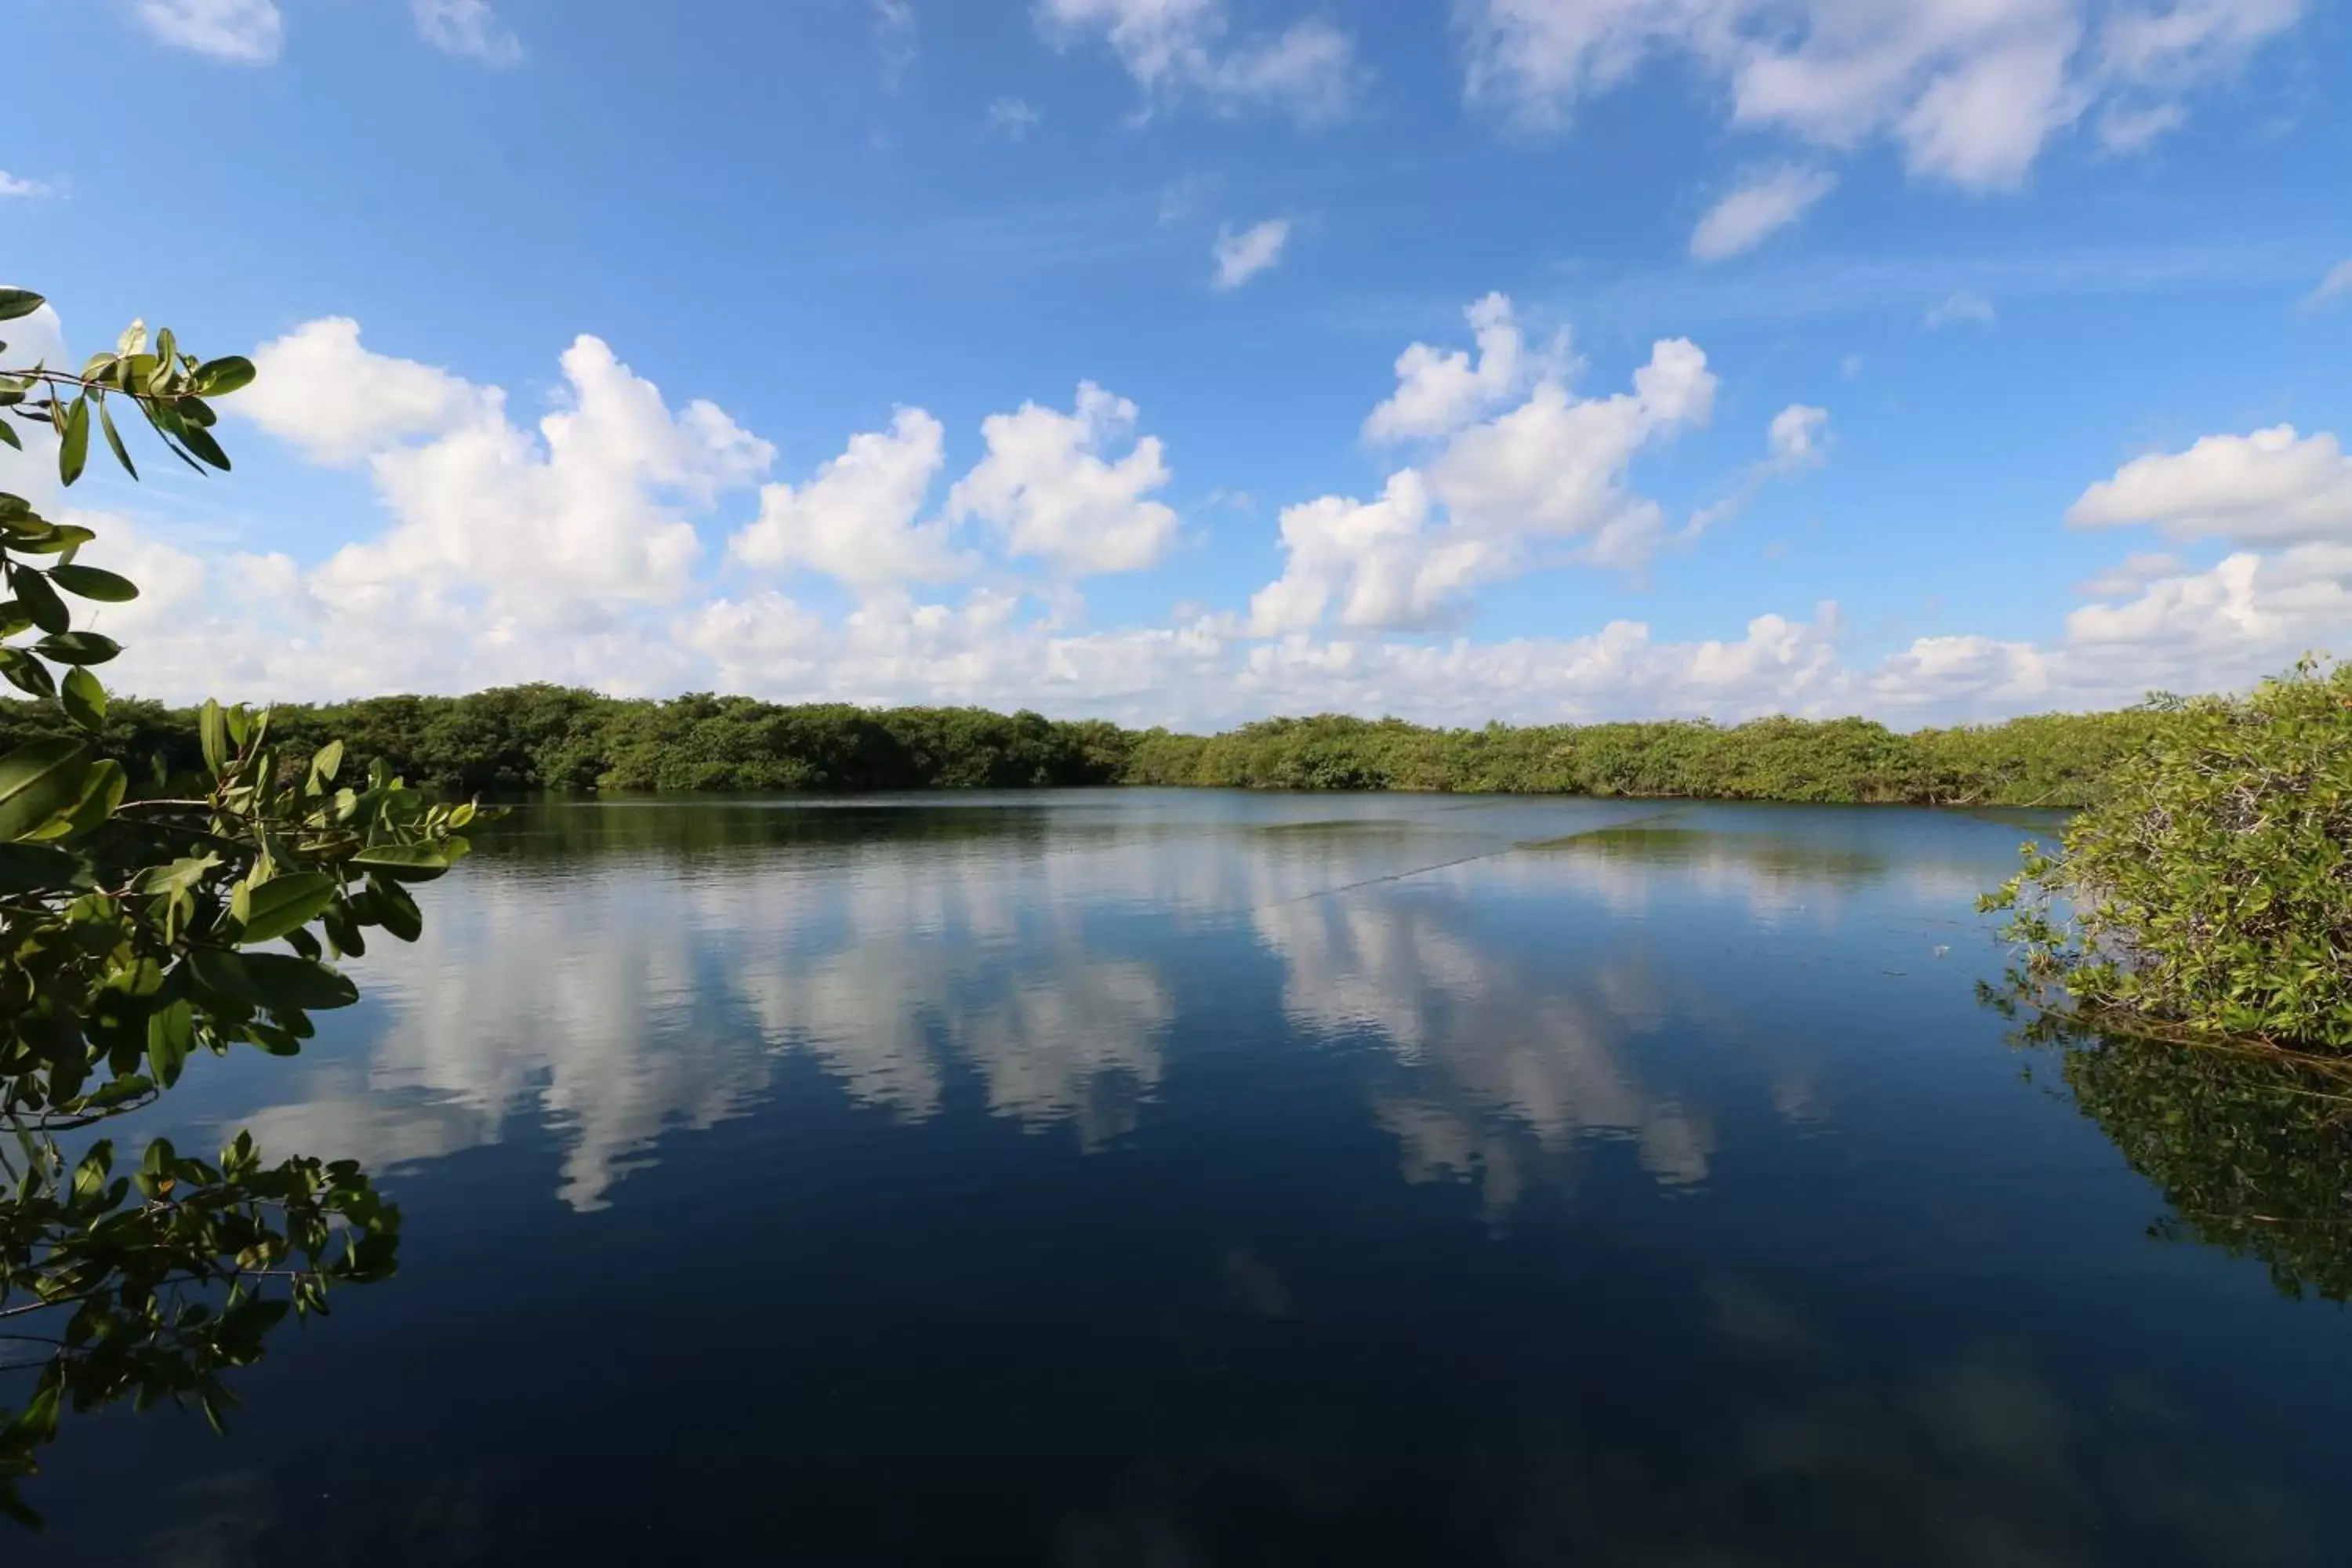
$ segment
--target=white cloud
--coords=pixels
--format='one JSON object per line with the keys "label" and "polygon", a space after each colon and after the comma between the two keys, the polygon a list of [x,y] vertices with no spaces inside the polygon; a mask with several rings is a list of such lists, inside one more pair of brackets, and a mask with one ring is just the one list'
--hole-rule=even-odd
{"label": "white cloud", "polygon": [[1172,100],[1194,93],[1223,111],[1262,107],[1285,110],[1304,123],[1328,121],[1344,114],[1357,97],[1364,75],[1349,36],[1320,18],[1302,21],[1277,35],[1227,41],[1230,25],[1223,0],[1040,0],[1034,13],[1047,38],[1060,47],[1083,38],[1097,38],[1108,46],[1150,100]]}
{"label": "white cloud", "polygon": [[2335,265],[2304,301],[2310,308],[2318,308],[2352,294],[2352,258]]}
{"label": "white cloud", "polygon": [[2179,454],[2144,457],[2128,463],[2111,479],[2093,485],[2076,502],[2066,518],[2070,525],[2087,528],[2148,524],[2172,539],[2221,538],[2242,543],[2270,544],[2352,539],[2352,463],[2331,433],[2300,438],[2292,426],[2281,426],[2243,436],[2208,436]]}
{"label": "white cloud", "polygon": [[1948,326],[1966,324],[1990,327],[1997,321],[1997,312],[1992,302],[1983,295],[1963,289],[1951,295],[1927,311],[1923,319],[1923,324],[1930,330],[1939,330]]}
{"label": "white cloud", "polygon": [[1286,247],[1292,226],[1286,217],[1266,220],[1237,234],[1229,227],[1221,229],[1213,247],[1215,268],[1213,282],[1219,289],[1233,290],[1278,264]]}
{"label": "white cloud", "polygon": [[421,36],[435,47],[452,55],[473,58],[492,66],[511,65],[522,58],[520,40],[498,16],[488,0],[411,0],[412,13]]}
{"label": "white cloud", "polygon": [[1395,713],[1428,722],[1475,726],[1502,714],[1519,721],[1697,715],[1733,720],[1772,711],[1834,711],[1847,694],[1835,656],[1836,606],[1823,603],[1810,625],[1770,614],[1753,618],[1739,639],[1662,644],[1643,623],[1619,620],[1583,637],[1434,644],[1290,637],[1248,647],[1236,689],[1244,714],[1340,711]]}
{"label": "white cloud", "polygon": [[2177,3],[2094,5],[2091,0],[1910,0],[1904,4],[1858,4],[1853,0],[1463,0],[1468,94],[1532,125],[1559,124],[1584,100],[1620,87],[1654,57],[1686,57],[1725,87],[1736,126],[1792,134],[1826,148],[1849,149],[1879,136],[1895,141],[1912,173],[1979,189],[2017,184],[2050,140],[2095,105],[2122,101],[2150,135],[2158,114],[2191,89],[2232,71],[2252,50],[2299,21],[2303,0],[2180,0]]}
{"label": "white cloud", "polygon": [[1801,405],[1790,405],[1775,416],[1768,428],[1768,442],[1774,467],[1783,469],[1817,466],[1825,459],[1824,443],[1829,417],[1827,409]]}
{"label": "white cloud", "polygon": [[1455,435],[1430,466],[1431,489],[1457,528],[1509,538],[1581,539],[1590,558],[1607,564],[1639,565],[1654,546],[1660,516],[1654,504],[1633,497],[1624,488],[1625,471],[1633,456],[1650,441],[1685,425],[1705,425],[1710,415],[1717,382],[1698,348],[1683,339],[1656,342],[1650,361],[1633,374],[1634,392],[1591,399],[1576,398],[1559,380],[1539,381],[1526,404]]}
{"label": "white cloud", "polygon": [[1635,568],[1649,559],[1662,531],[1659,510],[1627,488],[1627,469],[1640,449],[1682,426],[1706,422],[1717,384],[1700,350],[1684,340],[1661,341],[1634,376],[1633,393],[1582,399],[1568,391],[1563,363],[1546,364],[1518,405],[1480,419],[1481,411],[1512,396],[1528,371],[1507,298],[1483,299],[1469,313],[1481,340],[1479,361],[1418,343],[1396,363],[1400,391],[1366,422],[1372,437],[1450,434],[1423,468],[1402,469],[1371,503],[1332,495],[1286,509],[1281,516],[1284,574],[1253,597],[1248,626],[1256,636],[1305,631],[1334,613],[1339,626],[1419,630],[1457,613],[1470,588],[1563,559]]}
{"label": "white cloud", "polygon": [[2061,636],[2045,645],[1968,637],[1925,638],[1888,660],[1855,689],[1855,701],[1899,718],[1908,712],[1948,719],[2054,709],[2081,710],[2126,705],[2153,689],[2198,692],[2240,689],[2279,672],[2305,652],[2325,648],[2352,623],[2352,545],[2324,542],[2298,545],[2269,556],[2242,551],[2201,572],[2161,573],[2156,557],[2133,557],[2112,576],[2085,585],[2119,602],[2086,605],[2069,615]]}
{"label": "white cloud", "polygon": [[2112,104],[2098,117],[2098,134],[2102,146],[2110,153],[2127,154],[2140,152],[2188,121],[2186,107],[2175,101],[2141,106]]}
{"label": "white cloud", "polygon": [[2135,552],[2079,584],[2076,591],[2087,596],[2106,599],[2129,597],[2138,595],[2156,580],[2186,574],[2189,569],[2180,558],[2168,552]]}
{"label": "white cloud", "polygon": [[54,186],[48,182],[16,176],[5,170],[0,170],[0,199],[16,198],[36,199],[47,197],[54,194]]}
{"label": "white cloud", "polygon": [[312,460],[324,463],[352,463],[407,437],[441,435],[499,417],[505,395],[496,389],[479,387],[442,369],[371,352],[362,345],[360,323],[349,317],[316,320],[255,350],[256,382],[222,406],[299,447]]}
{"label": "white cloud", "polygon": [[[552,679],[644,696],[716,688],[784,700],[961,702],[1210,727],[1280,711],[1391,712],[1440,723],[1857,711],[1916,722],[2128,702],[2149,685],[2197,690],[2245,684],[2352,626],[2352,481],[2335,439],[2273,430],[2140,459],[2086,492],[2074,522],[2137,523],[2241,546],[2210,569],[2137,553],[2084,585],[2091,597],[2046,641],[1937,635],[1864,668],[1841,661],[1837,609],[1754,616],[1740,637],[1665,643],[1629,618],[1585,633],[1486,642],[1429,639],[1484,584],[1562,563],[1638,564],[1658,543],[1658,508],[1633,489],[1631,464],[1711,411],[1717,379],[1693,344],[1661,341],[1622,393],[1572,395],[1564,358],[1485,377],[1497,347],[1401,363],[1400,384],[1437,388],[1400,423],[1432,441],[1369,502],[1330,496],[1283,510],[1284,573],[1235,614],[1188,607],[1171,624],[1084,628],[1072,577],[1155,563],[1175,534],[1164,457],[1128,401],[1082,383],[1072,413],[1029,405],[983,422],[987,453],[929,519],[924,506],[943,467],[944,432],[920,409],[902,408],[887,430],[859,434],[799,486],[770,485],[732,549],[743,567],[822,570],[856,590],[847,613],[824,612],[758,582],[721,598],[706,587],[700,531],[727,499],[759,483],[773,450],[708,402],[675,407],[592,336],[567,350],[558,405],[533,427],[517,426],[498,389],[363,349],[356,324],[330,318],[263,347],[253,425],[326,462],[363,461],[385,523],[313,563],[274,552],[194,548],[190,534],[148,519],[96,518],[92,562],[128,571],[147,591],[136,603],[98,608],[96,626],[126,642],[118,686],[169,699],[310,700]],[[1825,411],[1790,404],[1769,422],[1749,480],[1816,466],[1830,447]],[[0,464],[0,482],[56,503],[38,450]],[[13,328],[54,358],[64,346],[46,312]],[[908,584],[985,569],[950,596],[917,598]],[[1471,318],[1489,330],[1511,320],[1499,297]],[[1412,372],[1456,361],[1452,391]]]}
{"label": "white cloud", "polygon": [[1252,596],[1248,628],[1253,635],[1266,636],[1309,630],[1321,624],[1337,599],[1338,624],[1353,627],[1412,626],[1426,623],[1478,577],[1494,547],[1469,535],[1437,542],[1431,540],[1432,503],[1427,484],[1421,473],[1408,468],[1391,478],[1382,497],[1368,504],[1331,495],[1284,510],[1279,532],[1286,561],[1284,575]]}
{"label": "white cloud", "polygon": [[345,546],[311,577],[311,589],[333,605],[375,608],[415,593],[479,591],[488,620],[521,633],[597,629],[627,605],[674,603],[686,590],[701,546],[677,505],[708,506],[718,491],[749,483],[769,466],[773,451],[709,403],[697,402],[673,416],[655,385],[635,375],[600,339],[583,335],[561,358],[568,390],[561,407],[540,420],[537,441],[506,419],[501,407],[424,444],[383,449],[370,458],[374,485],[396,521],[381,541]]}
{"label": "white cloud", "polygon": [[1039,122],[1042,117],[1039,110],[1020,97],[1004,97],[994,100],[990,106],[986,116],[988,128],[1012,141],[1022,141]]}
{"label": "white cloud", "polygon": [[[1497,292],[1476,301],[1466,312],[1479,351],[1475,364],[1465,350],[1445,351],[1415,342],[1395,361],[1397,392],[1376,407],[1365,422],[1364,436],[1375,441],[1446,435],[1521,391],[1542,368],[1529,353],[1509,300]],[[1557,345],[1554,359],[1566,359],[1565,339]]]}
{"label": "white cloud", "polygon": [[1141,570],[1157,563],[1176,534],[1178,519],[1170,507],[1148,498],[1171,479],[1160,441],[1140,437],[1124,457],[1111,460],[1103,454],[1132,430],[1138,416],[1137,405],[1088,382],[1079,386],[1074,413],[1066,415],[1027,402],[1016,413],[991,415],[982,426],[989,455],[950,492],[948,511],[952,521],[976,517],[997,528],[1011,556],[1041,558],[1057,571],[1071,574]]}
{"label": "white cloud", "polygon": [[942,426],[919,408],[901,408],[889,431],[856,434],[841,455],[826,462],[804,487],[773,484],[763,488],[759,518],[734,536],[731,552],[750,565],[772,569],[802,564],[862,589],[950,578],[968,569],[970,563],[951,549],[944,521],[919,522],[919,516],[944,459]]}
{"label": "white cloud", "polygon": [[1786,165],[1752,176],[1710,208],[1695,228],[1689,246],[1692,256],[1706,262],[1725,259],[1752,249],[1774,233],[1795,223],[1835,188],[1837,177],[1822,170]]}
{"label": "white cloud", "polygon": [[166,43],[233,63],[267,64],[278,58],[283,45],[283,18],[274,0],[140,0],[134,14],[152,36]]}
{"label": "white cloud", "polygon": [[[404,689],[445,690],[532,678],[581,681],[624,690],[677,690],[692,659],[650,616],[688,595],[701,546],[690,516],[760,477],[773,451],[704,401],[673,413],[655,386],[632,374],[602,341],[583,335],[562,357],[565,390],[534,431],[514,426],[501,393],[359,348],[356,326],[331,321],[289,333],[287,354],[256,353],[264,376],[228,405],[247,402],[275,377],[263,426],[327,461],[361,454],[388,522],[379,535],[345,543],[314,567],[278,555],[198,559],[172,574],[201,588],[180,597],[152,592],[109,616],[148,625],[123,666],[128,688],[186,699],[217,686],[240,698],[266,699]],[[396,391],[400,412],[383,419],[357,415],[344,384],[352,377]],[[91,552],[95,560],[124,549],[176,550],[159,531],[110,528]],[[307,425],[294,412],[308,405],[321,416]]]}
{"label": "white cloud", "polygon": [[1829,414],[1826,409],[1805,405],[1790,405],[1773,417],[1767,428],[1768,458],[1748,468],[1730,493],[1722,500],[1696,511],[1678,537],[1685,544],[1696,540],[1709,529],[1728,521],[1745,510],[1772,478],[1822,465],[1827,459]]}

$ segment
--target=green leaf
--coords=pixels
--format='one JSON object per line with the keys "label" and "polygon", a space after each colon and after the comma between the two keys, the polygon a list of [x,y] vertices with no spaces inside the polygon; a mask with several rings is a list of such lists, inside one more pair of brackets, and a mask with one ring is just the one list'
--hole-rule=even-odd
{"label": "green leaf", "polygon": [[0,896],[65,890],[87,886],[90,871],[87,862],[71,853],[50,845],[35,843],[0,843]]}
{"label": "green leaf", "polygon": [[68,563],[50,569],[49,575],[54,585],[83,598],[108,603],[127,602],[138,598],[139,590],[130,580],[111,572],[84,565]]}
{"label": "green leaf", "polygon": [[216,700],[207,699],[201,709],[199,722],[202,753],[208,771],[216,776],[224,771],[229,755],[226,716]]}
{"label": "green leaf", "polygon": [[54,525],[47,528],[37,537],[9,541],[9,548],[21,553],[35,554],[63,554],[96,539],[93,531],[76,525]]}
{"label": "green leaf", "polygon": [[109,820],[127,794],[128,775],[121,764],[110,759],[101,759],[91,767],[80,798],[69,815],[70,831],[76,835],[90,833]]}
{"label": "green leaf", "polygon": [[0,321],[17,319],[30,314],[46,303],[45,298],[39,294],[16,288],[0,288]]}
{"label": "green leaf", "polygon": [[22,450],[22,442],[13,426],[4,422],[0,422],[0,441],[14,448]]}
{"label": "green leaf", "polygon": [[137,470],[116,427],[107,405],[102,400],[99,405],[100,426],[104,436],[114,456],[122,467],[135,480],[138,477]]}
{"label": "green leaf", "polygon": [[422,881],[433,879],[446,873],[457,858],[447,844],[384,844],[364,848],[352,858],[352,865],[402,881]]}
{"label": "green leaf", "polygon": [[43,574],[29,568],[19,566],[13,571],[13,585],[18,603],[37,626],[46,633],[61,634],[70,629],[70,613]]}
{"label": "green leaf", "polygon": [[0,759],[0,841],[18,840],[43,827],[79,800],[92,758],[86,745],[69,738],[55,738],[33,742]]}
{"label": "green leaf", "polygon": [[29,695],[45,700],[55,698],[55,683],[46,666],[20,648],[0,648],[0,677]]}
{"label": "green leaf", "polygon": [[107,662],[120,655],[121,646],[110,637],[89,632],[68,632],[45,637],[34,644],[34,651],[52,662],[74,665],[93,665]]}
{"label": "green leaf", "polygon": [[277,877],[250,889],[243,930],[237,941],[244,945],[257,944],[287,935],[319,917],[334,900],[341,888],[338,879],[324,872],[303,872]]}
{"label": "green leaf", "polygon": [[89,431],[88,398],[87,394],[76,397],[67,409],[61,428],[62,439],[58,456],[58,469],[61,483],[69,487],[78,480],[86,466]]}
{"label": "green leaf", "polygon": [[380,877],[372,879],[367,900],[368,914],[390,934],[403,942],[415,942],[421,935],[423,925],[421,912],[410,896],[397,885]]}
{"label": "green leaf", "polygon": [[189,451],[205,462],[226,472],[231,468],[230,460],[209,432],[201,426],[189,422],[182,425],[177,434]]}
{"label": "green leaf", "polygon": [[343,742],[337,739],[329,742],[315,753],[311,764],[311,773],[323,783],[332,782],[340,771],[345,750]]}
{"label": "green leaf", "polygon": [[358,987],[347,977],[322,963],[289,954],[266,952],[237,952],[217,948],[195,948],[188,955],[199,984],[229,999],[277,1009],[325,1010],[351,1005],[359,1000]]}
{"label": "green leaf", "polygon": [[226,356],[201,363],[193,374],[192,391],[200,397],[215,397],[236,392],[255,380],[256,367],[243,356]]}
{"label": "green leaf", "polygon": [[108,698],[102,684],[84,668],[75,667],[68,671],[60,688],[58,702],[70,719],[86,729],[96,730],[103,726],[108,706]]}

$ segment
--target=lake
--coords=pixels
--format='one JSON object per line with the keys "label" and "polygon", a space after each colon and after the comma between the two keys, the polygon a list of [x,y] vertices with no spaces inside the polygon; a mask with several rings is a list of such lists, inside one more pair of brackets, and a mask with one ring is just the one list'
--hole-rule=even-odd
{"label": "lake", "polygon": [[533,805],[478,837],[476,857],[425,894],[424,941],[355,964],[367,994],[298,1059],[205,1059],[142,1128],[208,1145],[249,1124],[267,1151],[365,1161],[406,1213],[400,1277],[337,1294],[331,1321],[279,1331],[224,1441],[193,1415],[110,1413],[71,1423],[29,1496],[52,1520],[47,1538],[7,1540],[9,1563],[439,1563],[1854,1564],[2327,1563],[2352,1560],[2352,1321],[2279,1261],[2275,1227],[2233,1255],[2210,1227],[2334,1222],[2187,1212],[2126,1159],[2168,1146],[2069,1076],[1978,994],[2003,955],[1971,904],[2042,819],[1994,814],[1430,796],[1257,796],[1136,791],[803,802],[586,803]]}

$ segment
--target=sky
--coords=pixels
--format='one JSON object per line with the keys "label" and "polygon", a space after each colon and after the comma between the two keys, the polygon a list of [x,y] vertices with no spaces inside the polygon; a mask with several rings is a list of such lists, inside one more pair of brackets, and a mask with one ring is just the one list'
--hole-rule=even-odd
{"label": "sky", "polygon": [[60,494],[50,453],[0,454],[0,484],[100,530],[83,559],[132,574],[146,593],[94,623],[128,645],[110,684],[166,700],[313,700],[551,680],[636,696],[718,689],[782,700],[961,703],[1202,729],[1272,714],[1339,710],[1442,723],[1861,712],[1906,728],[2244,686],[2312,651],[2352,647],[2352,8],[2326,0],[0,0],[0,74],[53,107],[0,127],[0,279],[52,302],[8,329],[0,365],[87,356],[137,316],[204,354],[248,353],[260,378],[221,407],[234,473],[199,479],[149,446],[139,482],[96,473]]}

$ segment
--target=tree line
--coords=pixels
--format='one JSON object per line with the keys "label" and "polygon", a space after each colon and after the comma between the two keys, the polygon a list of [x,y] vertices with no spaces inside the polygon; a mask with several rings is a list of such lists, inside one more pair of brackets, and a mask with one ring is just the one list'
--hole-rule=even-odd
{"label": "tree line", "polygon": [[[1813,721],[1777,717],[1731,726],[1689,721],[1444,729],[1334,715],[1264,721],[1208,736],[970,708],[785,705],[703,693],[647,701],[544,684],[496,689],[461,697],[399,696],[277,709],[272,722],[289,749],[341,740],[361,767],[381,759],[392,773],[448,795],[562,792],[820,792],[1128,785],[1233,787],[1270,790],[1486,792],[1856,804],[1989,805],[2074,808],[2093,803],[2113,768],[2146,745],[2162,719],[2157,709],[2034,716],[1997,724],[1900,731],[1862,718]],[[174,772],[200,759],[197,711],[117,699],[95,741],[101,751],[142,770],[158,754]],[[56,733],[63,722],[53,706],[0,703],[0,751]]]}

